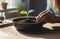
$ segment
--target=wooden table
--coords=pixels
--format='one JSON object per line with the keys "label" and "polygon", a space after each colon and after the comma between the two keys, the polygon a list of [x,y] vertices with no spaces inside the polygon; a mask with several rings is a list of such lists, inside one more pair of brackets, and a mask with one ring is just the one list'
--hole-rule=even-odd
{"label": "wooden table", "polygon": [[8,19],[4,20],[1,24],[0,22],[0,28],[5,27],[11,26],[12,24],[12,20],[6,20]]}
{"label": "wooden table", "polygon": [[[18,32],[14,26],[15,25],[12,25],[8,27],[4,27],[0,28],[0,39],[60,39],[60,30],[58,33],[57,31],[53,33],[49,33],[37,34],[25,34]],[[52,27],[56,26],[60,26],[60,23],[50,24],[52,23],[46,23],[48,24],[44,24],[43,28],[44,27],[54,30],[53,29]]]}

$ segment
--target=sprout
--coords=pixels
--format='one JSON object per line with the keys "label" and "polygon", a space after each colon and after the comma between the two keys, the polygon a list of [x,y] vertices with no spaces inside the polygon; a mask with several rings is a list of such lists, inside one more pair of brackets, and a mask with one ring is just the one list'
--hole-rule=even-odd
{"label": "sprout", "polygon": [[27,16],[27,21],[28,19],[29,14],[35,11],[36,10],[31,10],[25,11],[27,10],[24,10],[20,11],[20,14],[23,14]]}
{"label": "sprout", "polygon": [[36,10],[31,9],[33,10],[26,10],[26,6],[25,2],[21,2],[23,3],[17,5],[17,9],[19,13],[20,11],[20,14],[23,14],[27,16],[27,21],[28,19],[29,14],[35,11]]}

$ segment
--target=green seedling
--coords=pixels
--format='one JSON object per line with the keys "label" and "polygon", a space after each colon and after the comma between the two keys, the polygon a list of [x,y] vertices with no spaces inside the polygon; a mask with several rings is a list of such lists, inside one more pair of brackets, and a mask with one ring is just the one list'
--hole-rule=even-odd
{"label": "green seedling", "polygon": [[26,15],[27,19],[27,21],[29,17],[28,17],[30,13],[32,13],[36,10],[31,10],[25,11],[27,10],[24,10],[20,11],[20,14]]}

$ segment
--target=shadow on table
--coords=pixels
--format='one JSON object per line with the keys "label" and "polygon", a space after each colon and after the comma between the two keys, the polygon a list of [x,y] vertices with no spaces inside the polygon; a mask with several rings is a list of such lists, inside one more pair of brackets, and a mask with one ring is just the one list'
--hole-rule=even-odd
{"label": "shadow on table", "polygon": [[53,31],[60,31],[60,26],[51,27],[55,30]]}
{"label": "shadow on table", "polygon": [[8,27],[14,25],[12,23],[8,23],[6,24],[2,24],[1,23],[0,28],[3,28]]}
{"label": "shadow on table", "polygon": [[44,27],[40,28],[39,27],[34,29],[35,28],[30,28],[19,30],[18,31],[23,33],[32,34],[39,34],[50,33],[59,32],[60,31],[60,27],[58,26],[59,27],[56,26],[51,28],[55,29],[53,30],[49,29]]}
{"label": "shadow on table", "polygon": [[35,29],[37,30],[31,31],[29,29],[27,30],[18,30],[20,33],[26,36],[37,38],[41,38],[48,39],[59,39],[60,37],[60,27],[59,27],[55,26],[57,27],[51,27],[55,29],[53,30],[49,29],[44,27],[39,30],[38,29],[40,28]]}

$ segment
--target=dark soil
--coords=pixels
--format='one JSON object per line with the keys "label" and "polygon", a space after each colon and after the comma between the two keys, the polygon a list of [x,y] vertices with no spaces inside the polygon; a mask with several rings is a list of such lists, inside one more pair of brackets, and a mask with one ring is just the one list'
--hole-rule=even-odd
{"label": "dark soil", "polygon": [[17,22],[24,23],[35,23],[37,21],[30,19],[31,20],[22,19],[24,20],[20,20]]}
{"label": "dark soil", "polygon": [[36,19],[34,18],[30,18],[27,20],[26,18],[23,18],[19,19],[14,20],[19,23],[36,23]]}

